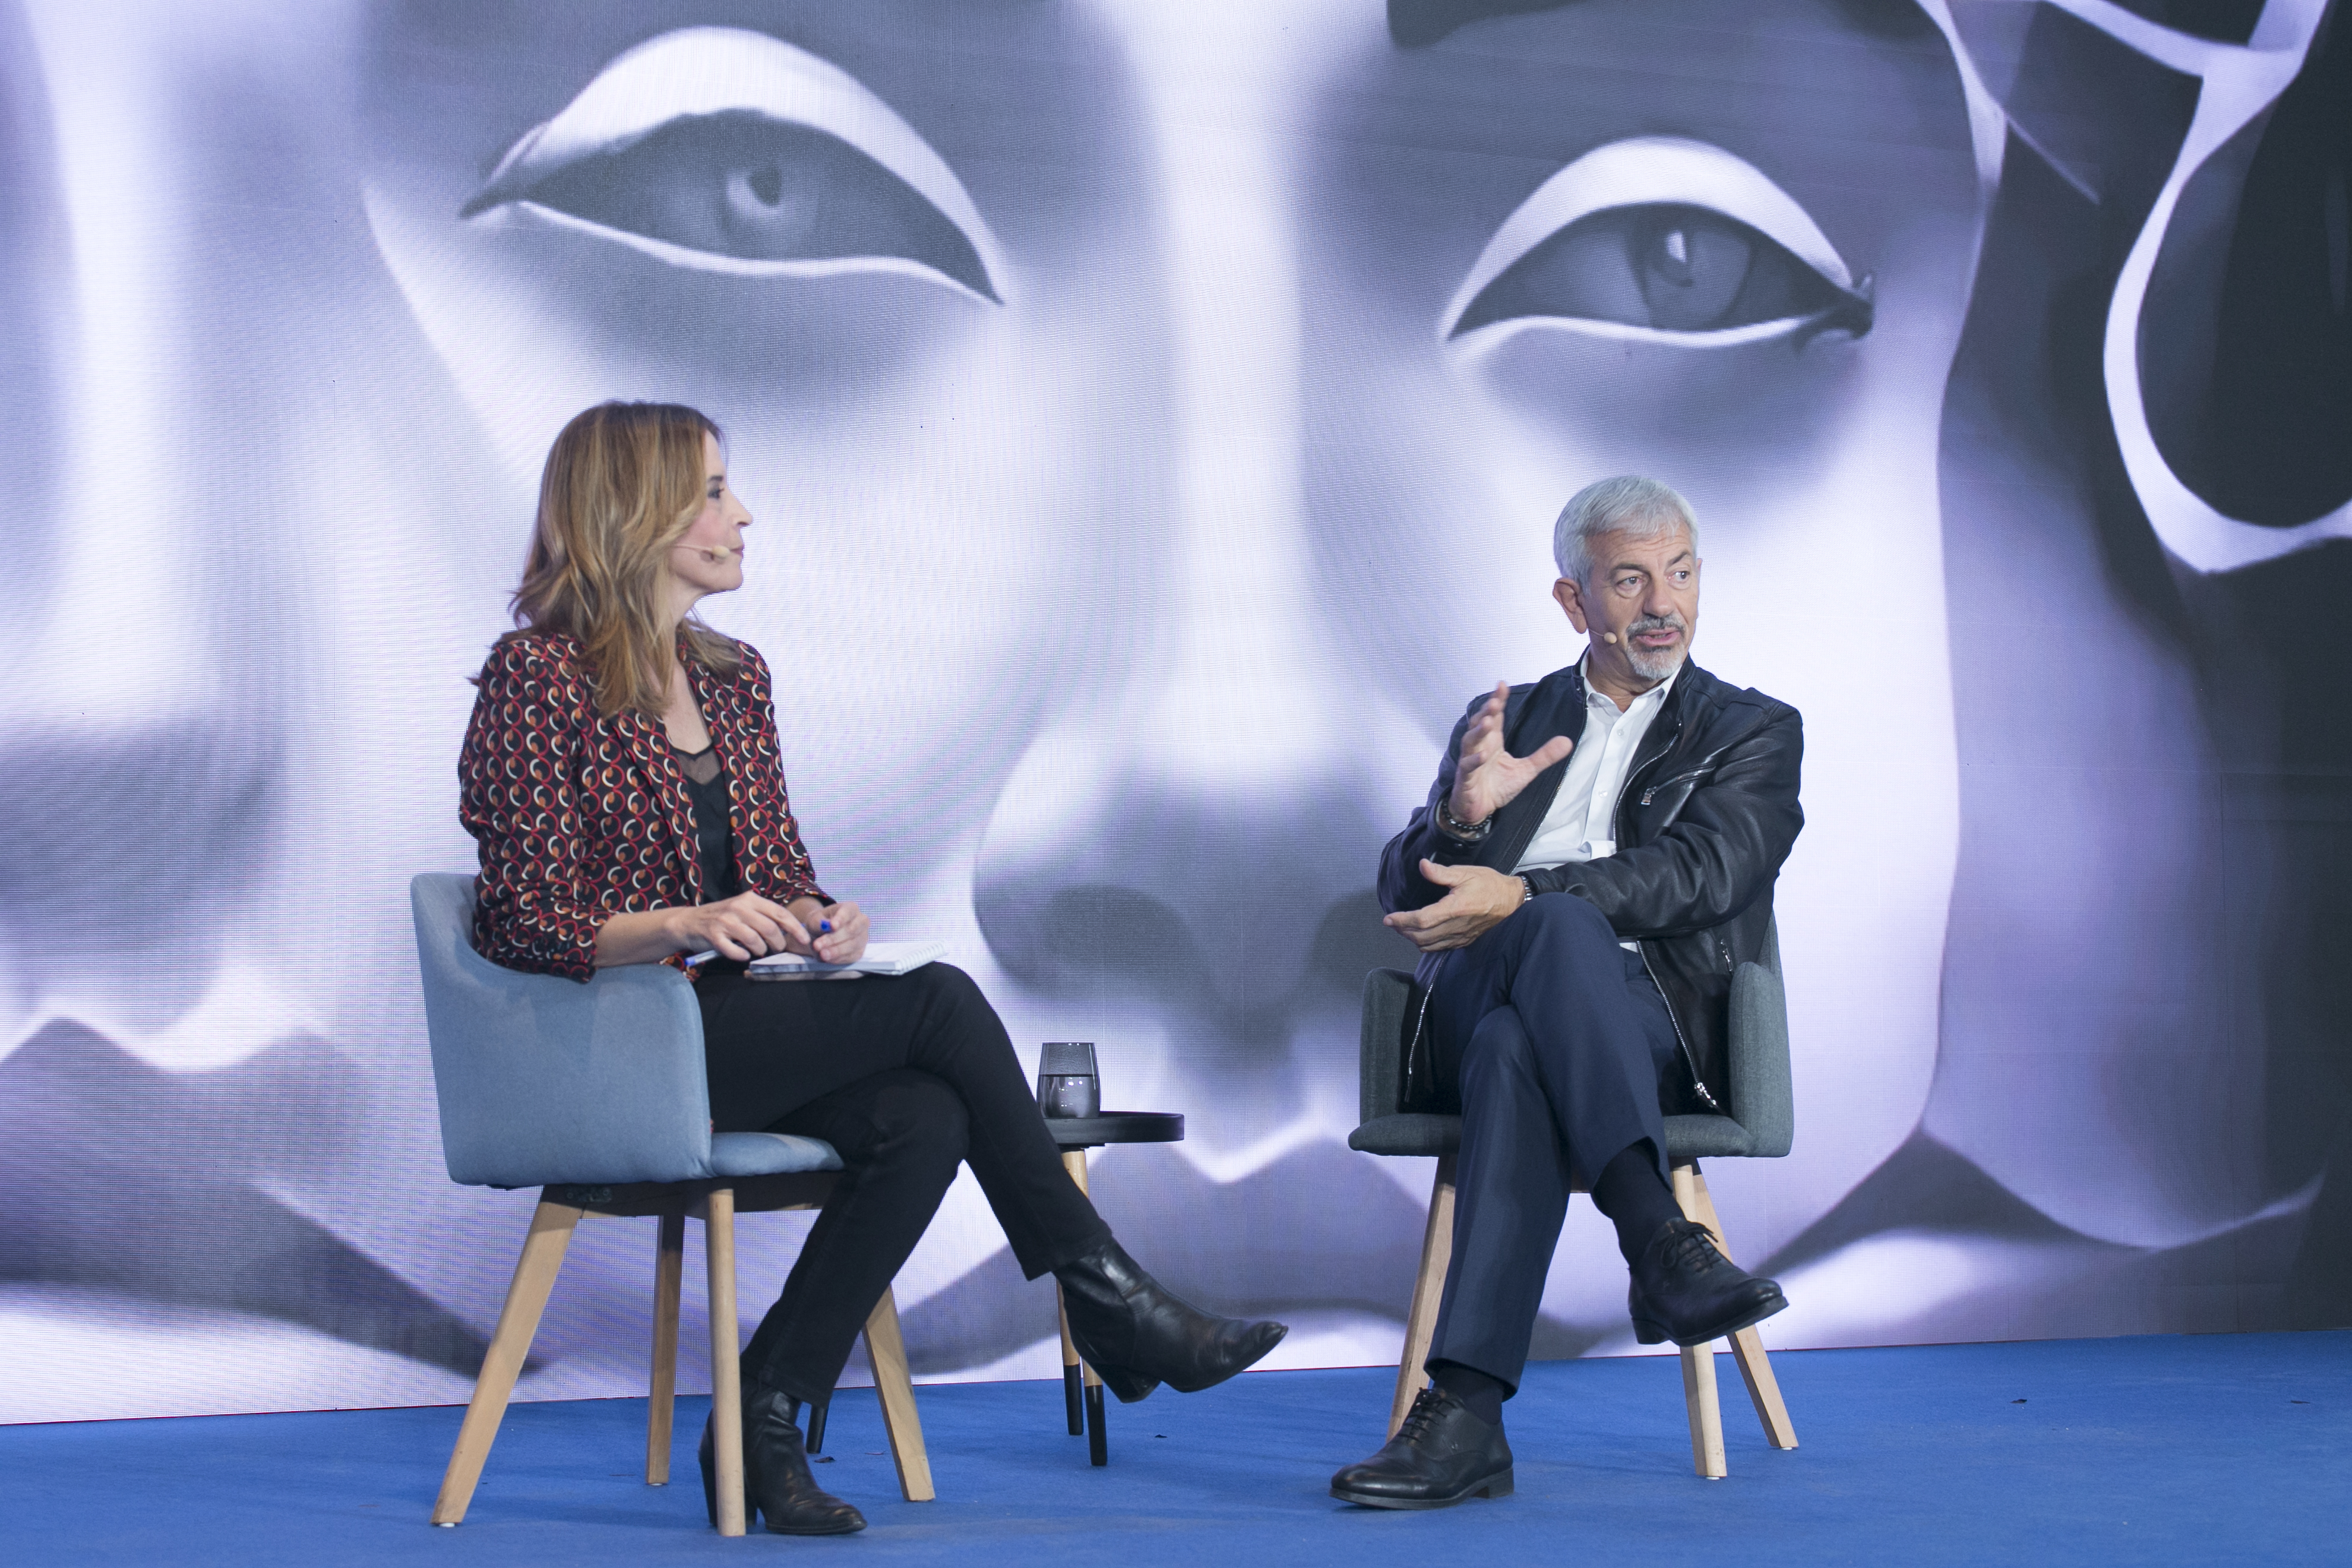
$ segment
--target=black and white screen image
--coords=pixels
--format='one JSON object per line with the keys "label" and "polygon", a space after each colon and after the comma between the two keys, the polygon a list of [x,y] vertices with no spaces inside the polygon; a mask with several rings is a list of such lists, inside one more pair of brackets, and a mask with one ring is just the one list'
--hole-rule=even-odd
{"label": "black and white screen image", "polygon": [[[454,765],[485,648],[508,626],[545,451],[569,416],[607,397],[688,402],[719,420],[751,530],[749,585],[702,610],[772,664],[792,801],[825,888],[868,909],[877,940],[935,938],[983,985],[1031,1066],[1043,1041],[1097,1041],[1106,1105],[1183,1112],[1184,1142],[1103,1154],[1093,1188],[1108,1219],[1184,1295],[1294,1325],[1270,1365],[1365,1365],[1397,1355],[1430,1167],[1351,1152],[1362,976],[1414,956],[1378,919],[1377,853],[1419,804],[1465,700],[1573,662],[1581,646],[1550,600],[1552,517],[1593,479],[1649,473],[1691,498],[1703,531],[1706,668],[1802,710],[1806,826],[1777,889],[1799,1121],[1789,1159],[1724,1163],[1713,1188],[1742,1260],[1787,1287],[1775,1347],[2273,1328],[2323,1321],[2352,1257],[2352,1063],[2346,1042],[2352,867],[2352,24],[2326,0],[348,0],[193,7],[147,0],[0,0],[0,1421],[462,1401],[533,1197],[452,1185],[443,1169],[405,888],[417,871],[472,869]],[[1058,1368],[1051,1290],[1025,1284],[967,1174],[896,1285],[918,1375],[1038,1378]],[[650,1228],[584,1228],[519,1392],[543,1400],[641,1391]],[[1537,1355],[1633,1353],[1610,1230],[1580,1201],[1551,1267]],[[746,1301],[775,1289],[806,1219],[743,1227]]]}

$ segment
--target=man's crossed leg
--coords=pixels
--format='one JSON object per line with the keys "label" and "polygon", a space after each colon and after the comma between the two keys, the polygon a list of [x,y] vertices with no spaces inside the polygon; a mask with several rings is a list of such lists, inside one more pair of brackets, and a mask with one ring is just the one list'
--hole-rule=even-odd
{"label": "man's crossed leg", "polygon": [[1696,1343],[1727,1335],[1785,1307],[1778,1284],[1747,1275],[1721,1257],[1702,1227],[1680,1215],[1666,1175],[1660,1084],[1680,1071],[1675,1025],[1638,952],[1625,951],[1604,916],[1586,900],[1563,894],[1538,897],[1466,947],[1449,953],[1432,981],[1428,1016],[1440,1094],[1452,1099],[1463,1117],[1453,1251],[1427,1367],[1433,1378],[1395,1437],[1374,1456],[1335,1475],[1333,1495],[1376,1508],[1433,1508],[1512,1489],[1511,1455],[1501,1428],[1501,1403],[1517,1390],[1570,1191],[1582,1186],[1613,1224],[1633,1276],[1628,1302],[1641,1337]]}

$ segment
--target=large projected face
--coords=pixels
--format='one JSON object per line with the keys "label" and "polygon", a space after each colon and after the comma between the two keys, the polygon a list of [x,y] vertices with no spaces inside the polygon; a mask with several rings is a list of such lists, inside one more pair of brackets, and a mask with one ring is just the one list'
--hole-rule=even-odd
{"label": "large projected face", "polygon": [[[136,826],[194,824],[205,852],[154,853],[141,872],[172,904],[148,989],[71,1005],[164,1066],[213,1067],[306,1032],[337,1043],[404,1104],[425,1103],[410,1043],[369,1047],[404,970],[400,879],[466,854],[449,821],[448,767],[473,667],[518,568],[546,443],[580,406],[614,395],[692,402],[728,427],[732,474],[763,529],[746,589],[705,609],[773,661],[795,802],[829,889],[868,904],[880,931],[953,938],[1023,1041],[1097,1038],[1114,1100],[1190,1112],[1197,1199],[1269,1240],[1236,1285],[1268,1301],[1316,1302],[1358,1243],[1319,1223],[1350,1192],[1393,1207],[1406,1174],[1337,1149],[1353,1117],[1356,995],[1366,968],[1412,958],[1378,923],[1369,888],[1378,847],[1416,801],[1465,696],[1568,663],[1579,644],[1549,601],[1549,524],[1562,498],[1601,473],[1656,473],[1697,503],[1711,568],[1705,663],[1800,704],[1811,730],[1808,835],[1782,893],[1808,1112],[1846,1126],[1782,1172],[1767,1246],[1832,1204],[1916,1122],[1927,1079],[1954,807],[1934,462],[1939,395],[1966,301],[1979,189],[1958,79],[1942,38],[1907,7],[1813,0],[1606,0],[1401,31],[1364,0],[1208,8],[954,4],[385,4],[275,21],[252,41],[99,6],[37,17],[91,250],[76,420],[110,443],[60,605],[142,628],[95,650],[57,639],[66,702],[155,767]],[[362,1158],[433,1185],[432,1128],[403,1121]],[[944,1279],[995,1247],[992,1226],[947,1225],[929,1251]],[[332,943],[288,912],[320,887],[346,888]],[[405,1210],[344,1227],[377,1255],[404,1249]],[[1292,1158],[1312,1158],[1322,1199],[1294,1202]]]}
{"label": "large projected face", "polygon": [[[258,1205],[354,1189],[399,1196],[338,1212],[336,1238],[478,1317],[503,1285],[503,1258],[419,1255],[419,1209],[478,1217],[478,1199],[441,1184],[400,889],[412,871],[467,864],[449,773],[481,650],[504,624],[546,446],[579,408],[611,396],[690,402],[729,430],[730,476],[760,523],[744,589],[702,607],[774,665],[792,793],[827,889],[869,907],[879,935],[948,937],[1021,1043],[1096,1039],[1112,1102],[1188,1112],[1191,1140],[1104,1201],[1155,1268],[1305,1321],[1286,1353],[1365,1360],[1392,1331],[1424,1172],[1347,1153],[1362,973],[1412,956],[1378,924],[1371,875],[1468,696],[1569,663],[1580,646],[1550,601],[1549,522],[1568,494],[1607,473],[1652,473],[1694,500],[1709,570],[1702,664],[1805,712],[1807,826],[1779,898],[1807,1137],[1727,1211],[1758,1258],[1829,1212],[1917,1127],[1934,1071],[1958,817],[1938,433],[1977,259],[1990,163],[1952,51],[1926,10],[1893,0],[1580,0],[1550,8],[1344,0],[1220,5],[730,0],[379,0],[184,20],[172,6],[81,0],[26,7],[57,151],[22,132],[0,155],[53,174],[73,262],[0,205],[6,277],[73,302],[45,335],[12,298],[0,325],[59,390],[58,505],[26,514],[40,612],[0,742],[53,786],[25,820],[100,823],[21,836],[5,862],[20,1035],[69,1016],[192,1093],[267,1054],[308,1040],[366,1130],[222,1152]],[[1002,1246],[963,1188],[900,1286],[918,1303]],[[1546,1310],[1591,1342],[1622,1330],[1621,1276],[1564,1267]],[[953,1366],[982,1366],[1036,1338],[1033,1321],[910,1329]],[[136,984],[67,958],[126,910]],[[2118,1147],[2178,1138],[2176,1104],[2102,1134]],[[1896,1320],[1862,1290],[1836,1331]],[[2094,1079],[2131,1043],[2085,1045]]]}
{"label": "large projected face", "polygon": [[500,466],[516,521],[547,435],[580,405],[615,393],[695,401],[729,425],[734,470],[773,531],[742,600],[710,611],[776,658],[796,797],[829,884],[871,900],[884,926],[962,934],[1022,1038],[1098,1037],[1118,1096],[1191,1110],[1194,1157],[1234,1174],[1352,1124],[1354,999],[1365,968],[1407,957],[1377,925],[1368,889],[1378,846],[1416,799],[1463,695],[1567,663],[1578,643],[1549,602],[1548,521],[1563,497],[1601,473],[1658,473],[1696,501],[1713,569],[1706,662],[1802,706],[1813,738],[1806,847],[1790,874],[1783,920],[1803,1008],[1808,1109],[1851,1134],[1811,1146],[1780,1196],[1782,1223],[1801,1226],[1886,1154],[1916,1120],[1929,1070],[1955,793],[1934,463],[1941,390],[1966,301],[1979,196],[1967,112],[1945,41],[1912,9],[1801,0],[1594,1],[1394,37],[1380,7],[715,6],[385,6],[369,32],[366,216],[385,264]]}

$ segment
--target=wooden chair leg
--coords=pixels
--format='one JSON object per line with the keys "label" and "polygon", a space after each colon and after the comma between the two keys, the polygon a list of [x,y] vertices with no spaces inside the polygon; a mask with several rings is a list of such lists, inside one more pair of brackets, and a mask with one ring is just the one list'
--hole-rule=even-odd
{"label": "wooden chair leg", "polygon": [[[1727,1475],[1716,1375],[1714,1342],[1679,1349],[1696,1472],[1707,1479],[1723,1479]],[[1670,1169],[1675,1196],[1685,1217],[1704,1225],[1698,1173],[1695,1162],[1675,1163]]]}
{"label": "wooden chair leg", "polygon": [[[1058,1281],[1055,1287],[1064,1378],[1067,1430],[1070,1436],[1082,1436],[1087,1433],[1084,1392],[1091,1369],[1084,1367],[1069,1331],[1066,1305]],[[1087,1191],[1085,1152],[1081,1150],[1063,1152],[1064,1167],[1083,1193]]]}
{"label": "wooden chair leg", "polygon": [[454,1527],[464,1518],[583,1210],[542,1199],[534,1210],[518,1262],[431,1515],[434,1525]]}
{"label": "wooden chair leg", "polygon": [[893,1290],[887,1287],[866,1322],[865,1332],[876,1390],[904,1498],[910,1502],[934,1500],[935,1494]]}
{"label": "wooden chair leg", "polygon": [[1422,1252],[1407,1321],[1388,1431],[1394,1437],[1426,1379],[1424,1365],[1433,1338],[1434,1325],[1450,1260],[1455,1202],[1456,1155],[1447,1154],[1439,1157],[1429,1205]]}
{"label": "wooden chair leg", "polygon": [[[1791,1450],[1800,1446],[1758,1330],[1752,1326],[1733,1335],[1734,1354],[1769,1445],[1779,1449]],[[1707,1226],[1727,1259],[1731,1257],[1702,1172],[1692,1169],[1691,1184],[1698,1212],[1693,1216]]]}
{"label": "wooden chair leg", "polygon": [[1726,1479],[1727,1469],[1721,1426],[1713,1342],[1679,1349],[1696,1472],[1706,1479]]}
{"label": "wooden chair leg", "polygon": [[1758,1329],[1752,1326],[1738,1331],[1733,1338],[1735,1356],[1754,1406],[1770,1446],[1780,1450],[1793,1450],[1800,1446]]}
{"label": "wooden chair leg", "polygon": [[724,1537],[740,1537],[746,1533],[740,1373],[740,1343],[733,1240],[733,1190],[719,1187],[695,1205],[705,1225],[714,1428],[714,1483],[718,1533]]}
{"label": "wooden chair leg", "polygon": [[1069,1331],[1066,1305],[1058,1280],[1055,1286],[1063,1372],[1067,1431],[1070,1436],[1082,1436],[1086,1432],[1083,1402],[1083,1373],[1080,1361]]}
{"label": "wooden chair leg", "polygon": [[[1056,1285],[1056,1297],[1066,1355],[1066,1403],[1071,1395],[1071,1382],[1066,1368],[1075,1362],[1078,1367],[1076,1394],[1079,1401],[1071,1429],[1074,1436],[1083,1429],[1088,1438],[1090,1464],[1095,1467],[1108,1466],[1107,1410],[1103,1384],[1096,1370],[1077,1358],[1074,1343],[1069,1338],[1066,1317]],[[1082,1148],[1063,1151],[1063,1164],[1080,1191],[1090,1195],[1087,1152]]]}
{"label": "wooden chair leg", "polygon": [[677,1341],[681,1294],[685,1215],[680,1213],[659,1215],[654,1293],[646,1476],[647,1485],[667,1485],[673,1443]]}

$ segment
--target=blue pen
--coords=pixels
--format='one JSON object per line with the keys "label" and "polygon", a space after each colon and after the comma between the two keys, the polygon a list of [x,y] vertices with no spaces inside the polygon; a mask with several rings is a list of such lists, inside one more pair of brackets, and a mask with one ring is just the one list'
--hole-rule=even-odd
{"label": "blue pen", "polygon": [[826,920],[820,920],[819,934],[829,934],[835,930],[830,921]]}

